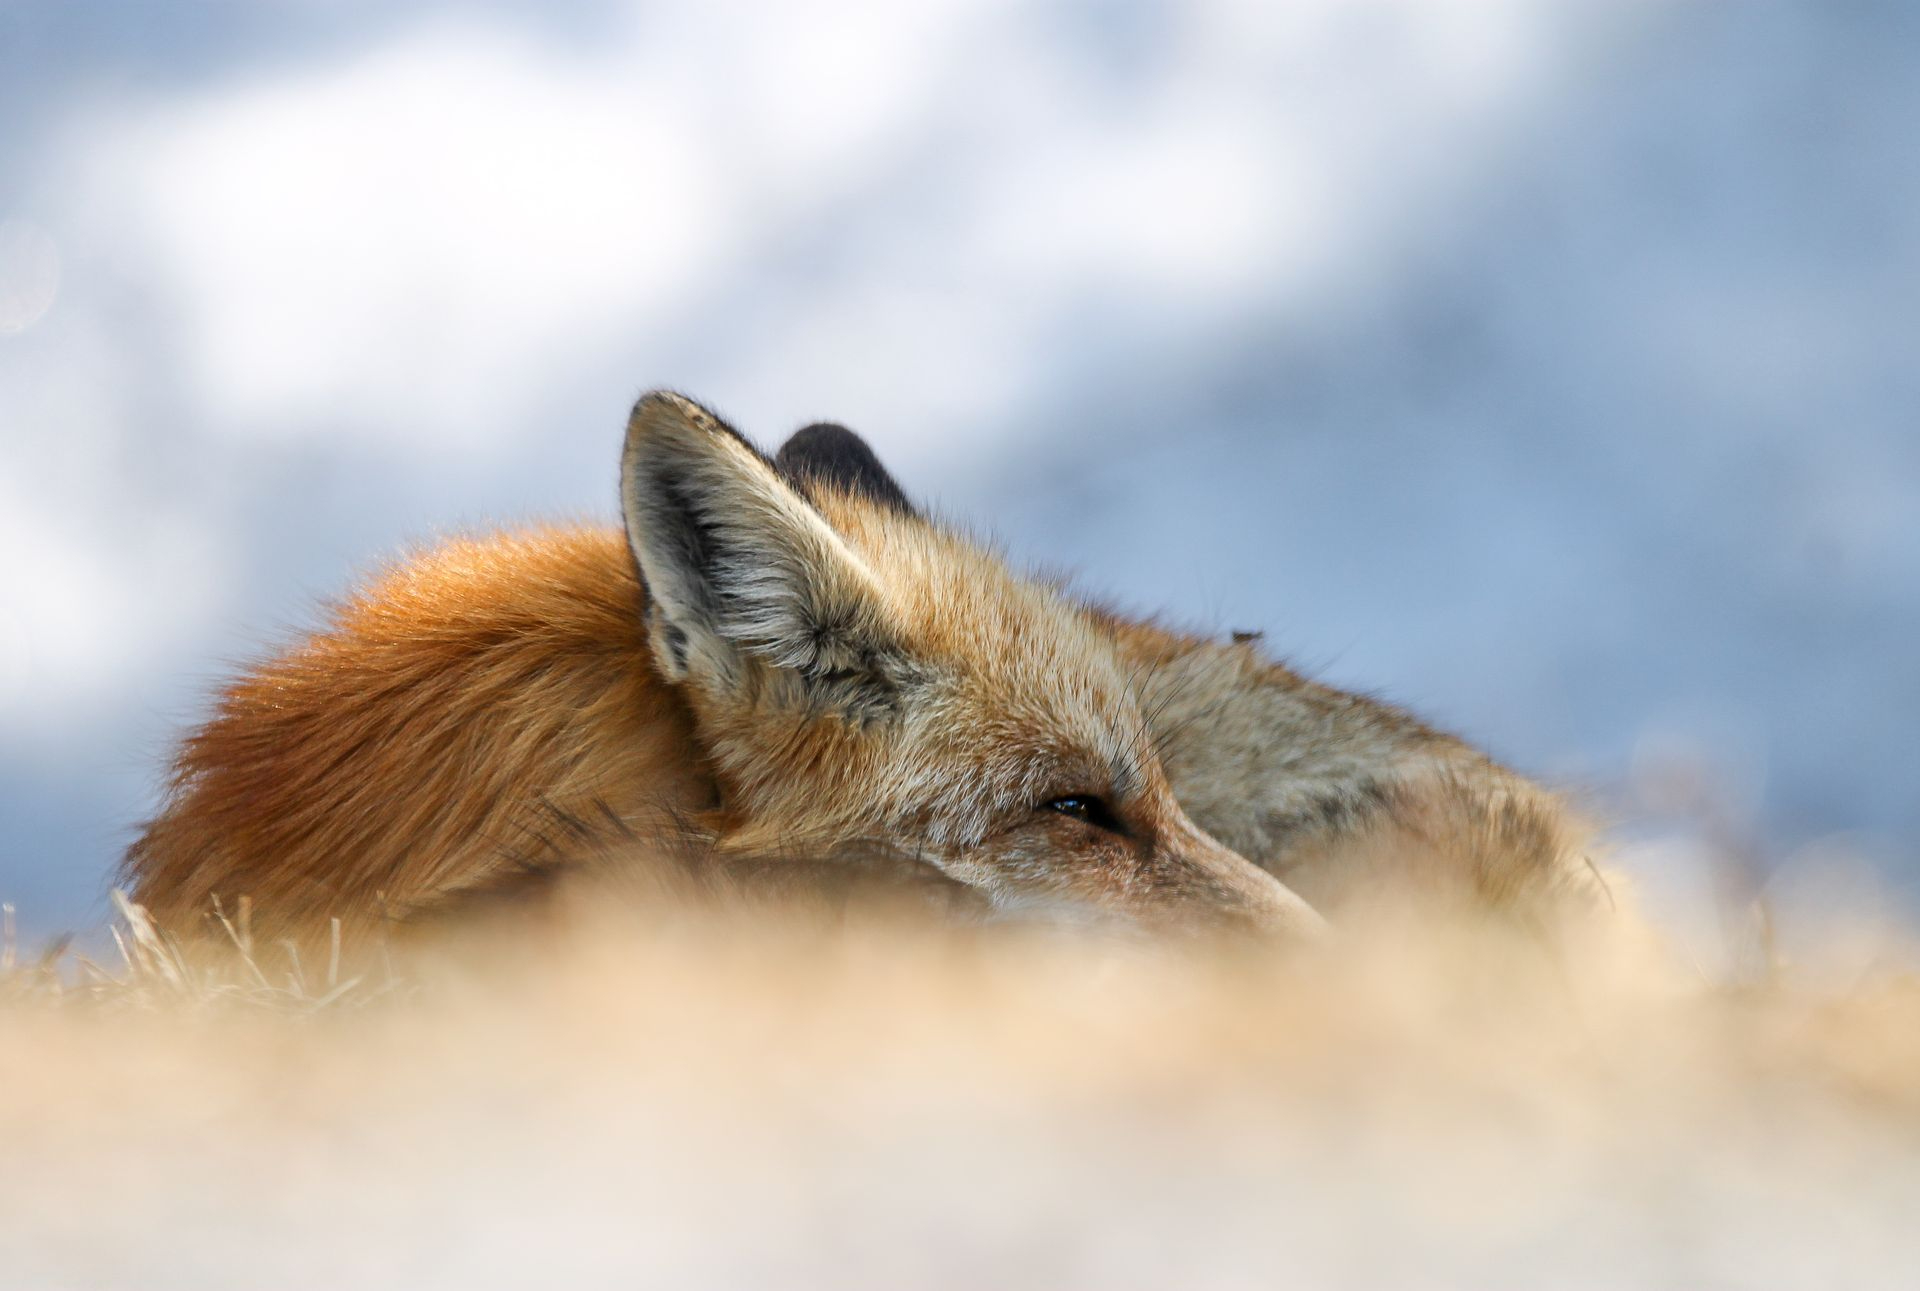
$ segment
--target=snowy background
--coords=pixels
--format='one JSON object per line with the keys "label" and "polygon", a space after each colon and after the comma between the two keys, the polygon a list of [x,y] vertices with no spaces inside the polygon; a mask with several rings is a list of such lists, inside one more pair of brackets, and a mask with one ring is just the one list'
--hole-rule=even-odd
{"label": "snowy background", "polygon": [[0,892],[37,931],[98,921],[110,866],[154,801],[164,754],[228,666],[310,619],[312,603],[411,539],[523,517],[613,517],[617,439],[631,397],[655,383],[695,393],[766,444],[821,416],[861,429],[912,491],[1094,591],[1204,627],[1266,629],[1271,647],[1323,676],[1407,703],[1530,771],[1583,788],[1677,856],[1704,829],[1789,880],[1841,856],[1866,860],[1850,881],[1909,895],[1920,885],[1920,645],[1920,9],[1902,0],[1778,4],[1539,0],[634,5],[231,0],[191,5],[0,3],[0,738]]}

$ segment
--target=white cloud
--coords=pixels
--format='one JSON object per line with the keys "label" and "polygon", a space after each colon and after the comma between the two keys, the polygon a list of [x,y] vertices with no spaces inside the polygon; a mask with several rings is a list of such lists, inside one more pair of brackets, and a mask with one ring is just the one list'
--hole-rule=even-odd
{"label": "white cloud", "polygon": [[565,61],[473,28],[432,28],[352,61],[204,92],[119,123],[102,144],[95,175],[126,200],[127,223],[165,299],[180,312],[199,397],[222,424],[264,434],[319,414],[383,428],[408,424],[421,436],[484,433],[503,397],[510,403],[516,375],[549,368],[567,345],[636,307],[657,319],[672,317],[731,236],[709,161],[681,128],[674,84],[616,63]]}
{"label": "white cloud", "polygon": [[0,603],[0,722],[17,731],[35,730],[54,746],[70,736],[90,736],[102,702],[157,659],[172,663],[185,642],[194,638],[231,583],[232,566],[210,526],[178,510],[144,511],[103,535],[96,516],[24,495],[13,482],[0,478],[0,550],[8,553]]}
{"label": "white cloud", "polygon": [[57,340],[31,362],[0,364],[0,406],[8,410],[6,469],[0,472],[0,682],[0,729],[40,731],[57,742],[83,728],[133,678],[196,639],[233,589],[232,535],[221,535],[215,517],[196,513],[199,496],[157,496],[139,464],[155,460],[146,438],[150,428],[137,386],[108,332],[84,319],[62,318]]}
{"label": "white cloud", "polygon": [[57,295],[60,275],[60,257],[57,245],[46,231],[24,220],[0,220],[0,339],[23,333],[39,321],[51,307]]}
{"label": "white cloud", "polygon": [[[723,322],[716,299],[809,219],[845,201],[854,219],[887,183],[935,183],[952,213],[922,212],[906,280],[886,281],[856,262],[827,287],[819,315],[882,318],[915,377],[935,385],[946,352],[1019,352],[1047,310],[1090,289],[1136,293],[1202,311],[1303,281],[1354,254],[1365,230],[1394,215],[1392,177],[1498,104],[1540,41],[1534,6],[1483,0],[1442,21],[1415,4],[1207,8],[1181,18],[1175,70],[1123,111],[1087,95],[1074,40],[1010,9],[963,5],[710,8],[643,17],[591,50],[538,44],[476,21],[418,26],[367,52],[122,106],[80,141],[93,237],[127,248],[172,319],[209,427],[249,437],[351,428],[431,452],[453,442],[472,450],[531,422],[545,380],[573,357],[623,343],[638,351]],[[749,370],[794,351],[856,351],[867,329],[843,336],[805,320],[741,357]],[[940,294],[967,294],[988,309],[945,310]],[[1021,373],[999,374],[1000,393],[1018,393]]]}

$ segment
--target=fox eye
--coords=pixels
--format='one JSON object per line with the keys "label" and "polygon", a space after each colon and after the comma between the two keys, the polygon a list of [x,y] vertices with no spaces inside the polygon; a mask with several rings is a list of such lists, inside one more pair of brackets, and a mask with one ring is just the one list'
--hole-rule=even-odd
{"label": "fox eye", "polygon": [[1124,829],[1104,799],[1090,795],[1068,795],[1042,803],[1040,810],[1075,818],[1100,829],[1116,833],[1124,833]]}

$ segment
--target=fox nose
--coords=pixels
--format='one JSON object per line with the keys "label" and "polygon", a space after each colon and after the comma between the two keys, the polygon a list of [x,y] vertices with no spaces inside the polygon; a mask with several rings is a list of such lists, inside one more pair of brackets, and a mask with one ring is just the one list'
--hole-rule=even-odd
{"label": "fox nose", "polygon": [[1330,931],[1327,921],[1306,902],[1273,876],[1190,825],[1180,850],[1183,866],[1191,876],[1186,886],[1191,896],[1189,912],[1204,923],[1264,937],[1277,937],[1292,941],[1317,942],[1325,940]]}
{"label": "fox nose", "polygon": [[1277,935],[1293,941],[1320,943],[1330,935],[1330,924],[1303,899],[1272,876],[1242,860],[1264,881],[1242,911],[1228,911],[1227,922],[1259,935]]}
{"label": "fox nose", "polygon": [[1330,936],[1329,922],[1303,899],[1270,875],[1235,856],[1252,874],[1223,899],[1210,902],[1198,912],[1202,921],[1210,926],[1262,938],[1275,938],[1291,942],[1318,944]]}

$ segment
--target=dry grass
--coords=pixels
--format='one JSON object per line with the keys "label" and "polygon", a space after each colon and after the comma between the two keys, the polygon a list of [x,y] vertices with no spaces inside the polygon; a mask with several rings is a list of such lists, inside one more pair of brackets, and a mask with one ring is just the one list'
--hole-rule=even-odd
{"label": "dry grass", "polygon": [[36,955],[21,957],[11,904],[0,908],[0,1004],[63,1005],[102,1013],[159,1010],[176,1017],[237,1008],[295,1014],[364,1004],[403,988],[383,945],[359,957],[357,971],[345,973],[340,921],[335,920],[318,962],[309,964],[299,945],[284,939],[262,947],[253,939],[245,901],[234,919],[219,911],[216,918],[225,941],[193,950],[157,929],[147,911],[116,889],[111,895],[118,918],[108,930],[119,961],[111,966],[72,951],[70,939],[63,937]]}
{"label": "dry grass", "polygon": [[1551,947],[1502,929],[1383,919],[1310,954],[1239,946],[1166,948],[1027,929],[956,929],[890,916],[610,915],[555,938],[519,936],[357,958],[254,946],[237,918],[218,957],[184,951],[123,904],[118,966],[31,963],[10,950],[0,1000],[0,1285],[11,1287],[672,1286],[676,1287],[1909,1286],[1920,1258],[1920,983],[1892,969],[1816,990],[1787,965],[1762,985],[1718,987],[1641,943],[1575,929]]}

